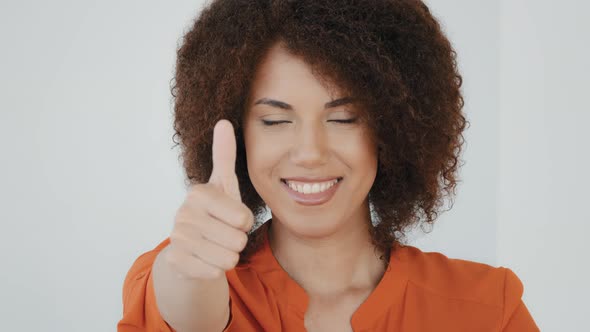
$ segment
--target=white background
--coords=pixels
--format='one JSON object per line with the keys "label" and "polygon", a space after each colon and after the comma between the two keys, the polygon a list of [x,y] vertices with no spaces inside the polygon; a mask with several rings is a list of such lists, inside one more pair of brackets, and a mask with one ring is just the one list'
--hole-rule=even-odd
{"label": "white background", "polygon": [[[124,276],[136,257],[158,244],[170,231],[174,214],[184,195],[184,175],[178,158],[179,148],[172,149],[172,98],[168,89],[173,75],[176,49],[182,35],[202,7],[202,1],[38,1],[2,1],[0,7],[0,179],[0,315],[3,331],[114,331],[122,312],[121,293]],[[457,196],[451,210],[443,213],[430,234],[414,233],[412,243],[426,251],[441,251],[449,256],[512,268],[524,282],[526,305],[543,331],[580,331],[587,323],[590,271],[588,266],[590,217],[587,207],[590,161],[588,152],[590,115],[587,103],[589,83],[589,2],[581,1],[522,0],[518,1],[429,0],[429,4],[457,50],[464,80],[465,112],[472,126],[465,132],[466,143]]]}

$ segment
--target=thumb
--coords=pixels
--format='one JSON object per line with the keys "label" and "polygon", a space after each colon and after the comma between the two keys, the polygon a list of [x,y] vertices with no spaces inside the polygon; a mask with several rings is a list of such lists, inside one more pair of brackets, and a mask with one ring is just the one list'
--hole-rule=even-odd
{"label": "thumb", "polygon": [[236,140],[232,125],[230,121],[223,119],[216,123],[213,132],[212,157],[213,167],[209,182],[213,184],[225,193],[236,200],[241,201],[238,179],[235,173],[236,153]]}

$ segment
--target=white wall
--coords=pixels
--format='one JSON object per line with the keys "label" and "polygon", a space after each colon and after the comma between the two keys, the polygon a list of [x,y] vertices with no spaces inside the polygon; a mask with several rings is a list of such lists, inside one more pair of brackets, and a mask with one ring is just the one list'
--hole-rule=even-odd
{"label": "white wall", "polygon": [[200,8],[199,2],[191,1],[57,1],[14,1],[10,4],[3,2],[0,11],[0,145],[0,219],[3,225],[0,244],[0,314],[3,331],[113,332],[122,312],[121,288],[125,274],[138,254],[152,248],[170,231],[175,210],[183,198],[183,176],[177,157],[178,149],[172,149],[171,102],[169,82],[173,74],[176,46],[184,29]]}
{"label": "white wall", "polygon": [[588,239],[590,216],[588,205],[590,182],[590,147],[590,109],[588,105],[590,44],[589,3],[584,1],[501,0],[500,30],[501,34],[500,63],[500,184],[498,194],[498,228],[497,263],[513,267],[525,284],[525,298],[543,331],[586,331],[590,292],[590,270],[589,266],[590,246]]}
{"label": "white wall", "polygon": [[497,185],[498,181],[497,160],[499,156],[499,132],[498,97],[499,61],[497,53],[499,46],[499,37],[498,28],[499,4],[491,1],[453,0],[430,0],[426,2],[439,21],[458,54],[458,61],[463,80],[466,119],[471,123],[464,133],[466,142],[463,149],[462,159],[464,163],[460,171],[459,177],[461,181],[458,185],[454,204],[449,211],[442,213],[429,234],[425,234],[418,228],[412,235],[412,244],[428,251],[442,251],[448,256],[479,261],[489,264],[495,264],[496,256]]}
{"label": "white wall", "polygon": [[[121,314],[121,289],[124,276],[136,256],[152,248],[168,234],[176,208],[184,198],[183,173],[177,158],[180,149],[172,149],[172,109],[169,83],[173,73],[176,48],[184,31],[201,7],[202,1],[177,1],[172,5],[161,2],[70,1],[60,0],[49,3],[40,1],[1,3],[0,18],[0,217],[4,229],[0,236],[0,313],[5,331],[112,331]],[[588,185],[588,154],[581,151],[582,141],[589,142],[587,106],[583,105],[582,92],[589,84],[582,75],[588,72],[588,49],[578,45],[589,30],[583,15],[589,8],[584,2],[564,1],[570,9],[555,9],[549,1],[503,1],[431,0],[427,2],[439,18],[457,50],[464,79],[465,111],[472,126],[464,133],[467,141],[458,193],[452,210],[443,213],[430,235],[412,234],[413,243],[426,250],[441,251],[451,256],[511,267],[523,279],[527,305],[544,331],[579,331],[589,290],[587,264],[581,263],[590,247],[584,239],[590,217],[582,208]]]}

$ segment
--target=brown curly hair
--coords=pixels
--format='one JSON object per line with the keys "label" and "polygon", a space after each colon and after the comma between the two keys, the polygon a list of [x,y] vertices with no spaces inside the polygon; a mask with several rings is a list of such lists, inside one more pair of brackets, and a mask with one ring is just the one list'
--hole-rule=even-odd
{"label": "brown curly hair", "polygon": [[373,226],[370,231],[375,248],[388,255],[395,241],[402,242],[409,227],[423,222],[432,225],[445,198],[443,194],[454,195],[459,155],[464,142],[462,133],[468,122],[462,113],[464,103],[461,91],[462,78],[458,71],[455,51],[425,4],[418,0],[215,0],[202,10],[189,31],[185,33],[177,54],[176,70],[171,89],[174,100],[174,142],[182,148],[182,158],[188,181],[195,183],[207,182],[212,170],[212,141],[214,124],[221,119],[229,119],[235,128],[237,144],[236,174],[238,178],[243,203],[251,209],[256,218],[248,243],[240,255],[240,264],[259,248],[263,239],[261,233],[253,231],[264,222],[261,218],[266,211],[266,205],[249,180],[242,127],[242,120],[251,82],[258,64],[269,48],[280,40],[293,55],[299,56],[310,66],[318,78],[337,83],[340,88],[359,100],[378,147],[378,166],[376,179],[369,193]]}

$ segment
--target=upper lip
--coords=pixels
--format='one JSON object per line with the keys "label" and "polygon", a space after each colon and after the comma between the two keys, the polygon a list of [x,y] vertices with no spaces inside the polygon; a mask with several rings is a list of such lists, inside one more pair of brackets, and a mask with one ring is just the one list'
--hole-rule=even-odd
{"label": "upper lip", "polygon": [[342,177],[333,176],[330,176],[326,177],[296,177],[282,178],[282,180],[294,181],[305,182],[313,183],[318,182],[323,182],[330,181],[336,179],[341,179]]}

